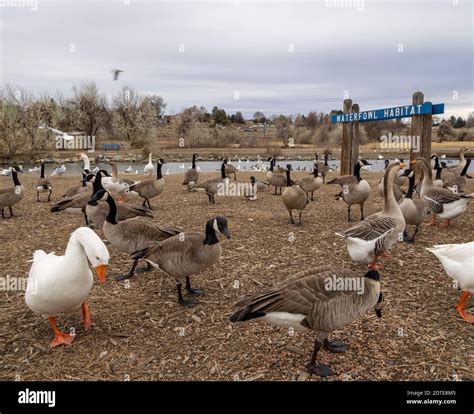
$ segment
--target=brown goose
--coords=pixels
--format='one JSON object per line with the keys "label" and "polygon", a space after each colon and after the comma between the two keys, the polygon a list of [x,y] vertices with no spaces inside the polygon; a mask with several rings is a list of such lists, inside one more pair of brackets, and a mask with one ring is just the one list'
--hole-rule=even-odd
{"label": "brown goose", "polygon": [[[403,197],[405,193],[401,186],[405,184],[404,176],[399,176],[397,175],[394,180],[394,184],[393,189],[395,198],[397,202],[400,201]],[[378,188],[379,194],[383,197],[384,193],[383,186],[384,181],[382,177],[379,183]],[[390,160],[386,159],[385,159],[384,163],[385,163],[384,171],[385,170],[389,164]]]}
{"label": "brown goose", "polygon": [[[316,363],[316,359],[322,346],[331,352],[340,353],[346,351],[346,345],[341,341],[327,341],[330,333],[341,328],[365,314],[369,308],[373,308],[380,318],[383,296],[380,290],[380,283],[378,271],[370,270],[362,277],[353,271],[325,266],[314,269],[309,269],[298,273],[288,280],[277,287],[266,290],[262,293],[240,302],[235,306],[239,309],[230,317],[230,322],[238,322],[250,320],[264,320],[280,326],[288,327],[301,331],[313,330],[317,333],[311,360],[307,368],[310,373],[324,377],[335,374],[327,365]],[[359,289],[354,287],[358,283]]]}
{"label": "brown goose", "polygon": [[186,289],[191,295],[198,296],[204,294],[202,290],[191,288],[189,276],[200,273],[207,269],[219,260],[221,255],[221,246],[215,232],[223,233],[227,238],[231,238],[226,218],[220,216],[208,221],[205,228],[205,234],[198,232],[185,232],[162,241],[150,243],[147,247],[131,255],[134,260],[143,259],[160,269],[175,279],[177,284],[178,300],[180,304],[190,307],[195,306],[198,302],[192,299],[184,300],[182,294],[182,281],[186,281]]}
{"label": "brown goose", "polygon": [[193,182],[193,183],[197,183],[199,178],[199,172],[196,165],[197,154],[193,154],[192,159],[192,164],[191,168],[186,171],[185,174],[184,178],[183,185],[187,185]]}
{"label": "brown goose", "polygon": [[[109,242],[116,248],[123,253],[130,254],[146,247],[148,242],[155,241],[161,241],[180,233],[180,229],[169,226],[165,227],[135,219],[130,219],[122,221],[118,221],[118,216],[117,205],[111,194],[102,189],[94,194],[90,201],[92,203],[106,201],[108,205],[109,209],[106,219],[103,224],[103,232]],[[116,280],[122,280],[131,278],[135,274],[135,269],[138,263],[138,259],[134,259],[132,267],[128,273],[116,277]],[[147,269],[138,269],[137,272],[147,271],[151,269],[149,265]]]}
{"label": "brown goose", "polygon": [[199,183],[192,182],[188,184],[188,190],[191,192],[204,192],[207,194],[210,203],[215,204],[215,196],[219,190],[224,190],[228,184],[229,180],[225,172],[225,162],[222,162],[221,167],[221,178],[216,178],[210,179],[203,182]]}
{"label": "brown goose", "polygon": [[41,161],[40,174],[40,178],[36,184],[37,202],[40,202],[39,193],[42,193],[49,192],[47,201],[49,202],[51,197],[52,191],[52,186],[50,180],[46,179],[45,176],[45,165],[43,160],[41,158],[40,163]]}
{"label": "brown goose", "polygon": [[319,175],[318,167],[315,165],[313,173],[312,172],[313,177],[306,177],[301,179],[296,182],[300,187],[306,194],[309,200],[309,193],[311,193],[311,201],[314,201],[314,191],[320,188],[323,183],[323,179]]}
{"label": "brown goose", "polygon": [[327,183],[328,185],[335,184],[342,186],[342,192],[337,195],[335,199],[343,199],[348,206],[348,222],[352,221],[351,216],[351,206],[354,204],[359,204],[361,211],[361,220],[364,220],[364,214],[363,210],[364,204],[370,195],[370,187],[366,180],[361,178],[360,171],[363,167],[372,165],[365,160],[361,159],[354,166],[354,176],[348,175],[339,177],[332,180]]}
{"label": "brown goose", "polygon": [[2,219],[5,219],[4,210],[5,207],[8,207],[10,212],[10,217],[14,217],[13,216],[12,206],[20,201],[24,196],[24,188],[21,184],[18,177],[17,171],[22,171],[17,167],[10,167],[12,177],[14,186],[9,188],[0,189],[0,207]]}
{"label": "brown goose", "polygon": [[149,179],[143,180],[129,187],[130,192],[137,194],[144,199],[143,206],[148,204],[148,208],[153,209],[151,208],[150,199],[159,196],[163,192],[165,184],[162,174],[162,166],[165,162],[163,158],[159,158],[157,164],[157,174],[156,179]]}
{"label": "brown goose", "polygon": [[449,189],[455,193],[463,192],[465,187],[467,183],[466,175],[471,162],[471,158],[467,158],[464,167],[461,172],[460,176],[457,177],[443,183],[444,188],[448,188]]}
{"label": "brown goose", "polygon": [[424,175],[420,192],[420,196],[427,210],[432,213],[432,220],[428,225],[437,225],[437,218],[446,220],[446,226],[449,226],[452,219],[461,215],[466,209],[468,204],[474,196],[474,193],[470,194],[464,194],[454,193],[450,190],[446,188],[437,188],[433,186],[432,175],[431,169],[427,160],[419,156],[416,160],[417,165],[420,164]]}
{"label": "brown goose", "polygon": [[286,187],[287,181],[286,176],[279,172],[275,171],[275,160],[274,156],[269,158],[270,164],[269,170],[267,173],[267,182],[271,185],[275,187],[274,195],[277,195],[277,191],[278,187],[280,189],[279,194],[281,195],[282,191],[282,187]]}
{"label": "brown goose", "polygon": [[384,176],[384,207],[382,211],[371,215],[361,222],[347,230],[336,233],[336,234],[345,238],[349,254],[354,261],[369,264],[369,267],[376,268],[376,260],[395,245],[397,241],[402,241],[405,228],[405,221],[399,206],[396,201],[393,192],[393,180],[401,166],[400,162],[392,162],[388,167]]}
{"label": "brown goose", "polygon": [[291,224],[295,224],[293,218],[292,214],[292,210],[299,210],[299,220],[298,225],[302,225],[302,211],[306,206],[309,202],[307,195],[301,188],[301,187],[293,182],[290,177],[290,171],[293,169],[289,163],[286,170],[286,177],[287,185],[285,189],[282,194],[282,201],[289,213],[290,219]]}
{"label": "brown goose", "polygon": [[408,243],[413,243],[418,232],[424,220],[425,214],[425,209],[422,201],[418,198],[414,200],[413,195],[415,183],[415,171],[411,169],[406,169],[403,174],[409,178],[409,185],[408,190],[404,198],[399,203],[400,209],[404,217],[406,225],[415,225],[415,230],[413,235],[410,239],[405,229],[404,236],[404,241]]}

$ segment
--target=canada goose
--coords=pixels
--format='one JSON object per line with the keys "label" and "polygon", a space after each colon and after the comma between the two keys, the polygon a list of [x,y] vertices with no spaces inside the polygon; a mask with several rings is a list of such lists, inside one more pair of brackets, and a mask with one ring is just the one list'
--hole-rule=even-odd
{"label": "canada goose", "polygon": [[468,242],[470,243],[437,245],[432,248],[427,248],[427,250],[434,254],[441,262],[448,276],[455,280],[463,292],[459,302],[456,308],[461,317],[468,322],[474,323],[474,315],[465,313],[465,304],[470,294],[474,294],[474,242]]}
{"label": "canada goose", "polygon": [[360,172],[361,168],[365,168],[365,166],[372,165],[362,158],[354,166],[354,176],[348,175],[339,177],[332,180],[327,183],[328,185],[337,184],[342,187],[342,191],[336,198],[342,198],[348,206],[348,222],[352,221],[351,216],[351,206],[354,204],[359,204],[361,211],[361,220],[364,220],[364,216],[363,209],[365,201],[370,197],[370,187],[366,180],[362,179]]}
{"label": "canada goose", "polygon": [[369,264],[369,267],[376,268],[376,262],[379,257],[393,247],[397,241],[402,241],[405,228],[405,221],[399,206],[396,201],[393,192],[393,180],[401,166],[400,162],[395,161],[388,166],[384,176],[384,207],[382,211],[371,215],[361,222],[344,231],[335,234],[344,237],[349,254],[354,261]]}
{"label": "canada goose", "polygon": [[320,188],[323,183],[323,179],[319,175],[318,168],[316,164],[312,173],[313,177],[306,177],[298,180],[296,184],[298,184],[302,190],[306,193],[307,199],[309,199],[309,193],[311,193],[311,201],[314,201],[314,191]]}
{"label": "canada goose", "polygon": [[[85,208],[85,212],[88,223],[102,229],[104,223],[109,210],[108,205],[106,201],[93,201],[91,196]],[[117,220],[120,221],[140,216],[153,218],[152,211],[146,207],[142,206],[135,206],[124,203],[117,204]],[[104,190],[104,189],[101,183],[102,177],[100,171],[96,176],[94,183],[93,194],[97,193],[100,190]]]}
{"label": "canada goose", "polygon": [[449,189],[455,193],[462,192],[463,192],[465,187],[467,183],[466,174],[471,162],[471,158],[467,158],[464,167],[461,172],[460,176],[457,177],[444,183],[444,187]]}
{"label": "canada goose", "polygon": [[59,167],[58,167],[52,172],[51,176],[62,176],[66,171],[67,170],[65,165],[64,164]]}
{"label": "canada goose", "polygon": [[67,192],[62,195],[62,197],[66,198],[70,198],[80,193],[90,193],[92,186],[91,180],[95,177],[95,175],[91,173],[87,173],[83,169],[82,174],[81,184],[77,186],[71,187]]}
{"label": "canada goose", "polygon": [[144,174],[148,175],[152,175],[154,171],[154,166],[152,162],[152,153],[149,153],[149,162],[145,165],[144,170]]}
{"label": "canada goose", "polygon": [[[299,331],[306,331],[311,330],[316,332],[316,336],[312,358],[307,368],[310,373],[324,377],[334,374],[330,367],[316,362],[319,350],[323,345],[329,351],[335,353],[344,353],[347,347],[342,341],[327,341],[330,333],[341,328],[365,314],[369,308],[373,307],[377,315],[381,317],[383,295],[380,289],[380,280],[379,273],[374,270],[370,270],[362,277],[350,270],[324,266],[317,268],[308,269],[298,273],[280,285],[236,304],[237,310],[230,318],[231,323],[252,320],[263,320],[280,326],[292,328]],[[354,288],[356,282],[360,283],[360,290]]]}
{"label": "canada goose", "polygon": [[225,165],[226,165],[225,170],[226,176],[228,176],[231,174],[235,175],[234,176],[234,181],[236,181],[236,175],[237,171],[236,167],[231,164],[228,163],[228,157],[226,157],[224,161]]}
{"label": "canada goose", "polygon": [[[439,158],[437,154],[435,154],[430,158],[434,160],[434,166],[432,170],[432,177],[436,177],[435,180],[440,180],[433,184],[437,187],[442,187],[444,181],[448,181],[456,178],[456,170],[453,168],[449,169],[442,165],[446,164],[443,162],[439,163]],[[438,172],[439,169],[439,174]]]}
{"label": "canada goose", "polygon": [[12,206],[20,201],[24,196],[24,188],[21,184],[18,177],[17,171],[19,171],[17,167],[10,167],[10,170],[13,181],[14,186],[9,188],[0,189],[0,207],[1,211],[2,219],[5,219],[4,210],[5,207],[8,207],[10,212],[10,217],[14,217],[13,216]]}
{"label": "canada goose", "polygon": [[[102,228],[104,234],[111,244],[120,251],[127,254],[131,254],[136,251],[144,248],[150,241],[161,241],[169,237],[179,234],[182,230],[172,227],[165,227],[135,219],[131,219],[122,221],[118,221],[118,209],[114,199],[107,191],[101,189],[95,193],[89,202],[92,205],[97,202],[106,201],[109,208],[107,215]],[[132,267],[128,273],[116,277],[116,280],[122,280],[130,278],[134,275],[136,267],[138,263],[138,259],[134,259]],[[150,267],[146,269],[140,269],[136,272],[149,271]]]}
{"label": "canada goose", "polygon": [[144,259],[153,266],[162,270],[176,280],[177,285],[178,300],[180,304],[190,307],[195,306],[198,302],[192,299],[184,300],[181,290],[182,286],[182,280],[186,281],[186,289],[191,295],[198,296],[204,294],[202,290],[191,288],[189,276],[200,273],[207,269],[220,260],[222,248],[216,235],[217,230],[228,238],[231,237],[228,227],[227,219],[219,216],[207,222],[205,228],[205,234],[198,232],[185,232],[158,242],[151,243],[145,248],[132,254],[133,260]]}
{"label": "canada goose", "polygon": [[[104,170],[99,170],[99,171],[94,178],[94,182],[92,192],[81,192],[71,197],[60,200],[53,205],[50,210],[52,213],[63,211],[67,213],[74,214],[83,214],[85,219],[86,225],[90,225],[87,217],[86,210],[87,203],[93,193],[103,186],[101,183],[96,183],[95,181],[97,178],[97,174],[100,174],[101,178],[109,174]],[[88,176],[82,180],[90,179],[88,175]]]}
{"label": "canada goose", "polygon": [[135,193],[144,199],[143,206],[147,204],[150,209],[152,208],[149,200],[158,196],[163,192],[165,184],[162,174],[162,166],[165,162],[163,158],[159,158],[157,162],[157,174],[156,179],[149,179],[143,180],[131,186],[130,187],[130,191]]}
{"label": "canada goose", "polygon": [[405,228],[404,235],[404,241],[409,243],[413,243],[418,232],[424,220],[425,214],[425,209],[423,203],[421,199],[417,199],[413,200],[413,196],[415,181],[415,171],[407,168],[404,172],[405,176],[409,176],[409,187],[407,192],[405,196],[399,203],[400,210],[401,210],[405,220],[406,225],[415,225],[415,230],[412,238],[408,238],[408,235]]}
{"label": "canada goose", "polygon": [[49,202],[51,197],[52,191],[52,187],[51,182],[47,179],[45,177],[45,165],[43,160],[40,160],[41,164],[41,167],[40,178],[37,183],[36,187],[37,199],[38,203],[40,200],[39,195],[40,191],[41,193],[48,192],[48,199],[47,201]]}
{"label": "canada goose", "polygon": [[287,165],[286,174],[287,186],[282,194],[282,201],[289,213],[290,219],[291,224],[295,224],[293,218],[292,214],[292,210],[299,210],[299,220],[298,225],[302,225],[302,211],[306,206],[309,202],[307,194],[302,190],[300,186],[292,181],[290,177],[290,171],[292,170],[292,166],[289,164]]}
{"label": "canada goose", "polygon": [[474,196],[474,193],[470,194],[464,194],[454,193],[448,189],[444,188],[434,188],[432,180],[431,169],[428,162],[423,157],[418,157],[415,162],[420,164],[424,175],[420,192],[420,196],[425,206],[432,214],[432,219],[429,225],[436,225],[436,218],[447,220],[445,226],[449,226],[452,219],[457,217],[463,213],[466,209],[468,204]]}
{"label": "canada goose", "polygon": [[275,187],[274,195],[277,195],[277,191],[278,187],[280,189],[279,193],[281,196],[282,192],[282,187],[285,187],[287,183],[286,175],[284,175],[278,172],[274,171],[275,167],[275,161],[274,157],[270,157],[268,160],[270,161],[270,165],[269,170],[267,173],[267,180],[269,184]]}
{"label": "canada goose", "polygon": [[208,196],[209,202],[215,204],[215,194],[217,194],[219,190],[225,189],[229,182],[229,179],[224,171],[226,166],[224,162],[222,162],[221,167],[221,178],[216,178],[210,179],[200,183],[190,182],[188,185],[188,190],[191,192],[205,192]]}
{"label": "canada goose", "polygon": [[314,164],[315,168],[317,166],[319,172],[323,178],[323,183],[325,183],[325,179],[330,170],[330,168],[328,164],[328,155],[330,154],[326,153],[324,156],[324,162],[319,162],[318,159],[318,155],[319,154],[315,153],[315,159]]}
{"label": "canada goose", "polygon": [[192,164],[191,168],[186,171],[184,176],[183,185],[187,185],[193,182],[197,184],[199,177],[199,172],[196,165],[197,154],[193,154],[192,159]]}
{"label": "canada goose", "polygon": [[49,346],[54,347],[62,344],[70,345],[76,336],[60,332],[55,322],[55,316],[63,312],[70,312],[82,306],[84,330],[89,330],[91,323],[91,318],[89,306],[85,301],[93,286],[93,276],[89,268],[87,258],[95,269],[101,283],[105,282],[106,274],[110,256],[106,246],[92,230],[86,227],[80,227],[71,234],[64,256],[58,256],[53,253],[48,254],[41,250],[36,250],[33,255],[33,263],[30,269],[25,297],[26,304],[33,312],[38,313],[48,318],[56,336]]}

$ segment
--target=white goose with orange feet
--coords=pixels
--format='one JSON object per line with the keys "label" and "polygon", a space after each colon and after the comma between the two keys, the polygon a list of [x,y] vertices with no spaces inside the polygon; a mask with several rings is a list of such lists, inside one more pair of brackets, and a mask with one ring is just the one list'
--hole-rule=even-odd
{"label": "white goose with orange feet", "polygon": [[474,242],[468,242],[470,243],[437,245],[432,248],[427,248],[427,250],[434,254],[440,261],[446,271],[447,275],[454,279],[463,292],[459,302],[456,307],[457,310],[463,319],[474,324],[474,315],[465,312],[465,304],[470,294],[474,294]]}
{"label": "white goose with orange feet", "polygon": [[67,345],[71,344],[76,336],[61,332],[56,325],[55,316],[64,312],[69,312],[82,307],[84,328],[87,332],[91,325],[91,317],[88,304],[84,302],[92,289],[93,281],[93,276],[88,264],[87,258],[95,269],[101,283],[105,282],[106,272],[109,261],[109,252],[104,244],[94,231],[86,227],[80,227],[71,234],[64,256],[58,256],[53,253],[48,254],[42,250],[35,251],[33,257],[33,263],[30,270],[25,297],[26,304],[34,312],[42,315],[48,319],[53,329],[55,337],[50,345],[52,348],[62,344]]}

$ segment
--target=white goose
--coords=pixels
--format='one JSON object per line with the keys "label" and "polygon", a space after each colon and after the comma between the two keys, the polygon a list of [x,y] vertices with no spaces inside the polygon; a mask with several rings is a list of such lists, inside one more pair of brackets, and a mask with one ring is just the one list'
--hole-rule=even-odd
{"label": "white goose", "polygon": [[55,334],[55,339],[50,343],[51,347],[55,347],[61,344],[70,345],[76,336],[60,332],[55,322],[55,315],[74,310],[82,306],[84,330],[89,330],[91,323],[91,318],[88,304],[84,302],[92,288],[93,282],[93,277],[88,265],[87,258],[94,267],[100,282],[105,282],[106,272],[109,261],[109,252],[104,244],[94,231],[86,227],[80,227],[72,233],[65,252],[64,256],[57,256],[53,253],[48,254],[42,250],[35,251],[33,257],[33,263],[30,270],[25,297],[26,304],[33,312],[38,313],[48,318]]}
{"label": "white goose", "polygon": [[149,162],[145,165],[144,170],[144,174],[148,175],[152,175],[154,172],[154,166],[152,162],[152,153],[149,153]]}
{"label": "white goose", "polygon": [[427,250],[434,254],[441,262],[448,276],[454,279],[459,285],[463,292],[461,296],[460,301],[456,307],[457,310],[463,319],[474,324],[474,315],[465,313],[465,304],[470,294],[474,294],[474,242],[468,242],[470,243],[437,245],[432,248],[427,248]]}
{"label": "white goose", "polygon": [[84,153],[81,153],[80,155],[80,159],[83,161],[84,165],[83,169],[86,173],[90,173],[91,172],[90,161],[88,155]]}
{"label": "white goose", "polygon": [[52,172],[51,176],[62,176],[66,171],[67,170],[65,165],[64,164],[59,167],[58,167]]}

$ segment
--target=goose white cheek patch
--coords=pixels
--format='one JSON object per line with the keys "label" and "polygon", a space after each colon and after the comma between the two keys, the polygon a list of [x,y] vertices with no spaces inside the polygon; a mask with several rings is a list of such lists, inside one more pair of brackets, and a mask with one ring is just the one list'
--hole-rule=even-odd
{"label": "goose white cheek patch", "polygon": [[219,231],[218,225],[217,224],[217,220],[215,219],[213,223],[213,227],[215,231]]}

